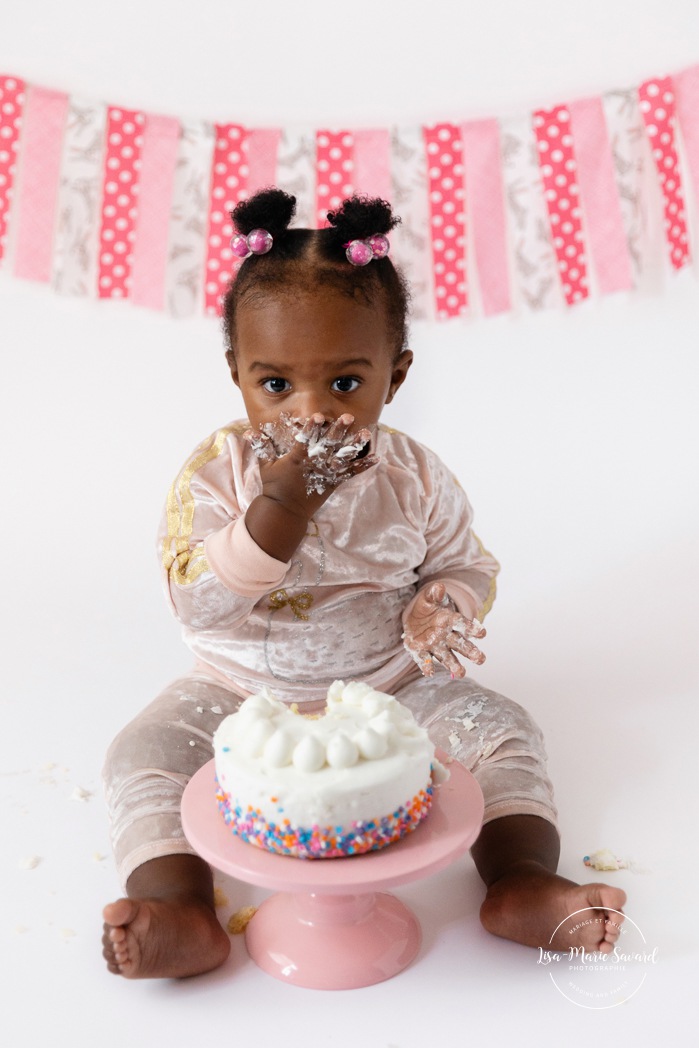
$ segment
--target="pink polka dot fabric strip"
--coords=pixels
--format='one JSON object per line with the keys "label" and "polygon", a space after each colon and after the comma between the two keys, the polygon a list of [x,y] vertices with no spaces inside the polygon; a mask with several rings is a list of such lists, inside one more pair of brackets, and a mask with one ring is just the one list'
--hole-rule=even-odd
{"label": "pink polka dot fabric strip", "polygon": [[7,220],[12,198],[16,169],[17,152],[25,97],[25,83],[16,77],[2,76],[0,80],[0,259],[4,257],[7,237]]}
{"label": "pink polka dot fabric strip", "polygon": [[648,79],[638,89],[639,103],[656,166],[664,200],[664,217],[665,233],[669,248],[671,265],[677,270],[689,262],[688,236],[685,209],[678,158],[675,141],[675,93],[672,77]]}
{"label": "pink polka dot fabric strip", "polygon": [[465,314],[468,306],[466,267],[466,231],[463,144],[460,126],[442,123],[423,129],[427,163],[430,230],[434,280],[435,310],[438,320]]}
{"label": "pink polka dot fabric strip", "polygon": [[215,125],[216,141],[213,158],[208,222],[204,307],[207,315],[220,315],[222,298],[228,283],[237,271],[241,261],[234,257],[230,247],[230,241],[234,231],[230,213],[247,194],[248,168],[246,150],[248,132],[238,124]]}
{"label": "pink polka dot fabric strip", "polygon": [[548,110],[536,110],[533,115],[533,123],[538,149],[539,166],[562,290],[568,306],[588,298],[589,290],[577,177],[577,168],[570,125],[570,114],[567,106],[558,106]]}
{"label": "pink polka dot fabric strip", "polygon": [[107,115],[106,142],[103,173],[101,220],[99,239],[98,276],[98,298],[103,299],[128,297],[131,285],[132,252],[138,203],[138,185],[144,116],[142,112],[109,107]]}
{"label": "pink polka dot fabric strip", "polygon": [[329,130],[319,130],[316,134],[316,218],[318,229],[327,226],[327,213],[341,206],[343,199],[354,194],[354,137],[349,131],[334,132]]}

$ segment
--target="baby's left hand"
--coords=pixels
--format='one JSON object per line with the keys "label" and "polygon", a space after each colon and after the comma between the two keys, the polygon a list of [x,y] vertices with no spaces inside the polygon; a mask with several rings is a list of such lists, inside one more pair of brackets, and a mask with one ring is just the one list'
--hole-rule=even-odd
{"label": "baby's left hand", "polygon": [[467,637],[483,638],[487,632],[476,619],[467,619],[457,611],[447,595],[446,588],[443,583],[436,583],[420,593],[407,618],[403,635],[404,646],[419,666],[424,676],[433,676],[435,663],[440,664],[451,673],[452,678],[463,678],[467,672],[453,653],[459,654],[479,665],[485,661],[485,656]]}

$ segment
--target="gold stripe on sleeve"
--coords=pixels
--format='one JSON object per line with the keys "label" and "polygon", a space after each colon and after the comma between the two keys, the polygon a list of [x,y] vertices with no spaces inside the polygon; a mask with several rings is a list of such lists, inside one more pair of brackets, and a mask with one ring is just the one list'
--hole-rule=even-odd
{"label": "gold stripe on sleeve", "polygon": [[[489,587],[487,595],[479,613],[479,620],[482,621],[492,608],[497,593],[496,575],[489,580]],[[471,528],[471,533],[477,544],[482,555],[495,560],[493,556],[484,546],[477,534]],[[464,490],[460,482],[455,474],[451,473],[450,474],[455,484],[460,490]],[[496,570],[500,570],[500,564]]]}
{"label": "gold stripe on sleeve", "polygon": [[204,553],[204,546],[200,544],[192,550],[183,551],[173,558],[170,570],[171,576],[178,585],[185,585],[192,583],[202,574],[210,568]]}
{"label": "gold stripe on sleeve", "polygon": [[[490,578],[488,593],[479,614],[480,621],[482,621],[492,608],[497,593],[496,575]],[[482,555],[489,557],[494,560],[492,555],[484,546],[480,539],[472,529],[471,532],[474,538],[477,543]]]}
{"label": "gold stripe on sleeve", "polygon": [[163,567],[178,585],[185,585],[192,582],[209,568],[201,544],[190,550],[190,541],[193,529],[195,502],[191,492],[191,482],[195,473],[221,453],[228,435],[239,427],[232,425],[219,430],[200,445],[171,487],[167,499],[166,513],[167,521],[167,535],[163,542],[162,557]]}

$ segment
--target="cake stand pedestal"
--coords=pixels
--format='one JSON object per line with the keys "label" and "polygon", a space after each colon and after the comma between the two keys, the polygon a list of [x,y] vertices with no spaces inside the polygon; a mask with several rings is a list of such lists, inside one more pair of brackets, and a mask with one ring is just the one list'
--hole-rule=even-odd
{"label": "cake stand pedestal", "polygon": [[226,825],[215,800],[215,770],[213,759],[195,774],[185,790],[182,802],[183,827],[190,843],[207,862],[223,872],[251,884],[279,892],[263,902],[246,930],[246,946],[251,957],[263,970],[286,983],[316,989],[349,989],[376,984],[399,973],[417,956],[422,938],[418,919],[404,903],[384,889],[426,877],[449,865],[475,841],[483,819],[483,798],[475,778],[458,762],[449,763],[450,779],[436,790],[430,814],[411,834],[382,850],[345,858],[306,860],[274,854],[237,839]]}

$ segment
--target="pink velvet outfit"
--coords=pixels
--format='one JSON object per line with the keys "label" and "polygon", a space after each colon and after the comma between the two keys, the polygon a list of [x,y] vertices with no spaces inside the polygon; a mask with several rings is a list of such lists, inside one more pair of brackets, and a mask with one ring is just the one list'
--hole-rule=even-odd
{"label": "pink velvet outfit", "polygon": [[436,455],[409,437],[380,426],[374,443],[379,465],[339,485],[313,519],[305,537],[288,564],[270,557],[255,544],[245,527],[245,511],[262,487],[256,458],[242,435],[248,423],[239,421],[214,433],[193,452],[170,489],[158,541],[166,594],[197,662],[194,672],[174,682],[115,738],[106,759],[105,779],[115,853],[123,884],[140,863],[167,854],[193,852],[182,832],[179,814],[181,793],[189,779],[212,755],[211,737],[222,717],[235,711],[241,699],[267,685],[282,699],[311,711],[322,707],[329,684],[335,679],[360,680],[400,698],[428,728],[436,743],[473,770],[485,794],[485,821],[507,814],[534,813],[555,823],[556,815],[541,733],[525,709],[469,680],[453,680],[439,668],[433,678],[423,678],[402,643],[403,619],[419,588],[440,580],[463,615],[482,619],[493,602],[498,565],[471,530],[472,510],[462,489]]}

